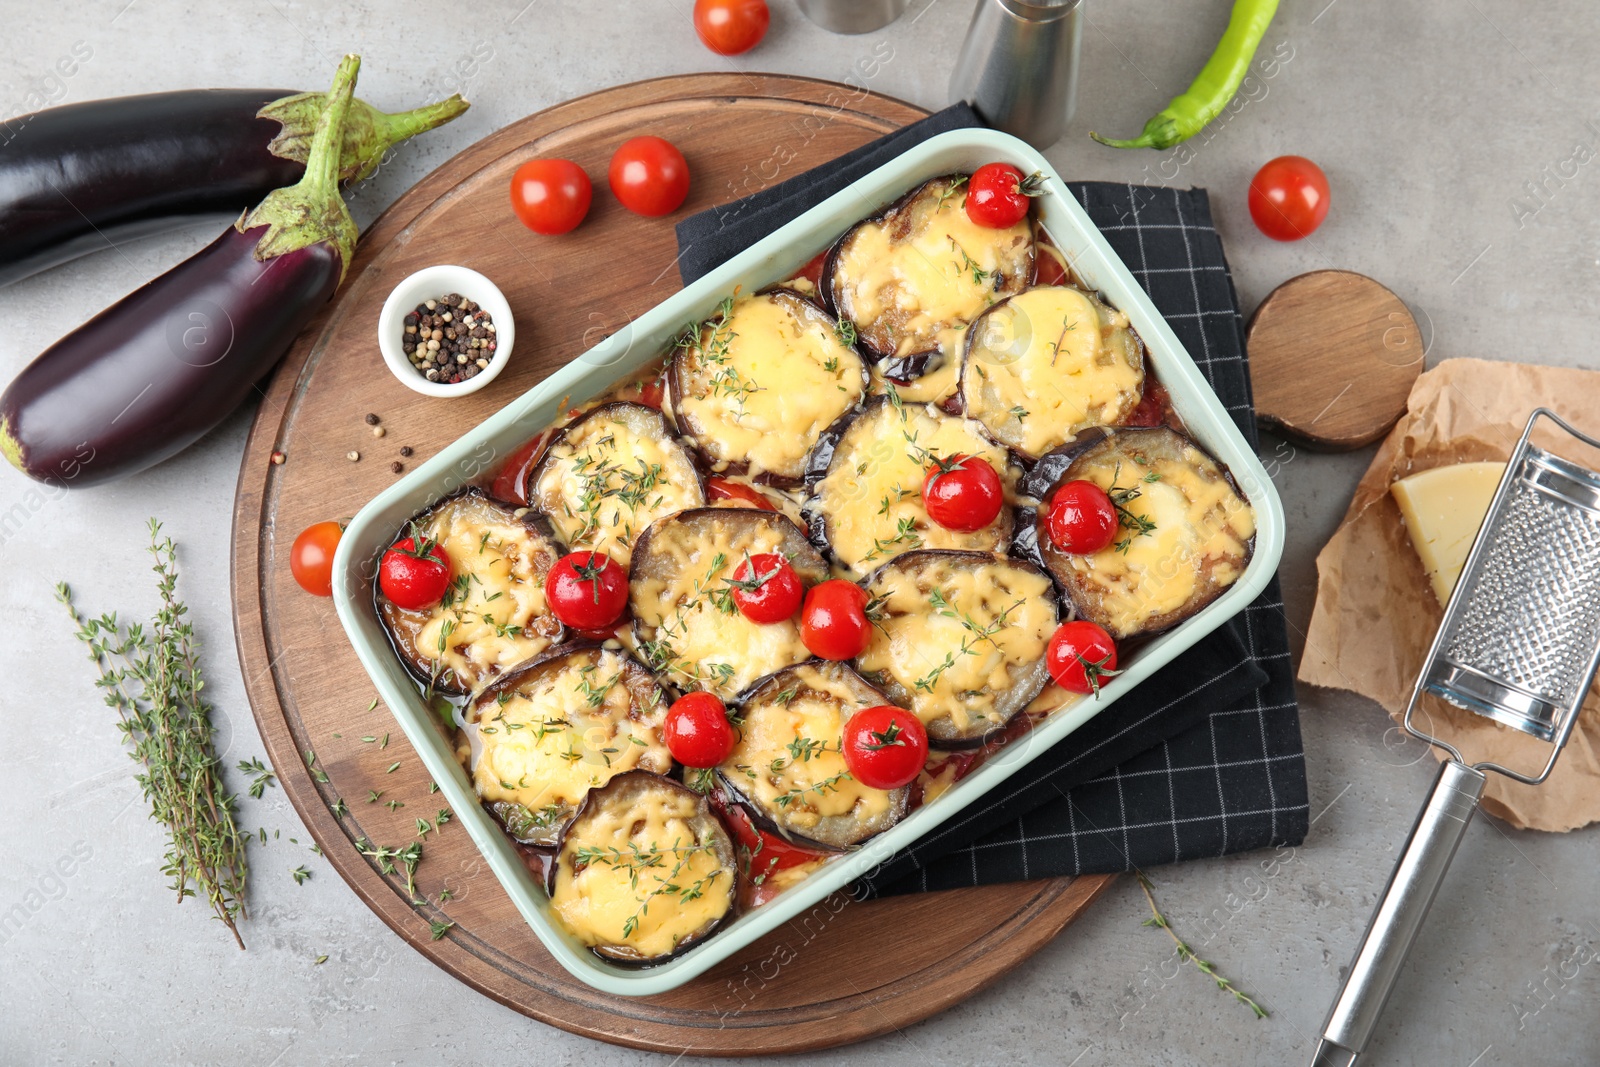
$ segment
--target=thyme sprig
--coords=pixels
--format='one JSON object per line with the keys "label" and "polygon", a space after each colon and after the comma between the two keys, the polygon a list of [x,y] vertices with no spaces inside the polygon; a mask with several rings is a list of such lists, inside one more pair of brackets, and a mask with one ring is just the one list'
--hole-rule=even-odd
{"label": "thyme sprig", "polygon": [[1168,920],[1160,911],[1154,899],[1151,883],[1141,870],[1135,873],[1152,910],[1152,918],[1144,921],[1143,925],[1165,930],[1176,944],[1180,962],[1194,962],[1198,969],[1214,980],[1220,990],[1230,993],[1234,998],[1248,1006],[1258,1018],[1267,1018],[1270,1014],[1251,997],[1241,991],[1229,980],[1218,973],[1214,965],[1199,957],[1188,944],[1173,931]]}
{"label": "thyme sprig", "polygon": [[148,627],[138,623],[122,624],[114,612],[91,620],[79,613],[66,582],[56,585],[56,597],[67,609],[100,674],[97,686],[105,691],[105,703],[116,711],[124,740],[141,769],[136,778],[150,807],[151,817],[165,826],[169,837],[163,872],[170,876],[179,900],[204,894],[217,918],[225,924],[241,949],[245,948],[236,921],[247,918],[245,895],[248,872],[245,837],[236,824],[233,794],[227,793],[214,743],[210,706],[201,696],[204,685],[198,662],[198,644],[184,604],[177,598],[176,546],[171,538],[161,538],[161,523],[149,520],[150,547],[161,605]]}
{"label": "thyme sprig", "polygon": [[[1114,467],[1112,486],[1106,491],[1117,513],[1119,526],[1130,531],[1128,536],[1116,542],[1114,547],[1117,552],[1126,554],[1136,538],[1152,533],[1157,529],[1154,521],[1131,510],[1128,505],[1143,494],[1138,483],[1129,487],[1119,487],[1120,463]],[[1161,476],[1155,471],[1150,471],[1140,480],[1145,483],[1157,482]]]}

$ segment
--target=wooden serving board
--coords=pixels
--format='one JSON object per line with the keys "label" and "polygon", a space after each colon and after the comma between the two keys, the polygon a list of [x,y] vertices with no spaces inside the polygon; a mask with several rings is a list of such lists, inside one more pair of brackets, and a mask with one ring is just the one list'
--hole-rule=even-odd
{"label": "wooden serving board", "polygon": [[[374,692],[327,601],[304,594],[294,583],[286,559],[294,535],[311,522],[348,516],[396,478],[389,465],[424,460],[604,336],[679,289],[672,221],[819,164],[925,114],[904,102],[817,80],[760,75],[694,75],[634,83],[561,104],[502,129],[449,161],[400,198],[364,235],[343,292],[304,334],[269,385],[246,446],[234,514],[232,585],[237,642],[250,701],[282,785],[337,873],[407,942],[454,976],[526,1015],[579,1034],[645,1049],[727,1055],[817,1049],[884,1035],[967,997],[1047,943],[1104,891],[1111,877],[1064,878],[854,903],[839,895],[686,986],[662,996],[634,999],[604,995],[571,977],[543,950],[458,824],[427,834],[416,888],[432,902],[448,887],[453,900],[420,908],[409,904],[402,878],[383,874],[355,842],[400,848],[415,840],[417,817],[433,820],[440,806],[425,770],[385,706],[368,707]],[[407,390],[384,369],[374,336],[379,311],[390,287],[414,270],[443,261],[471,267],[497,281],[515,312],[518,336],[510,364],[491,386],[464,399],[432,400]],[[646,132],[664,136],[685,151],[694,177],[690,200],[671,220],[648,220],[626,213],[603,186],[609,155],[620,141]],[[507,188],[514,167],[534,156],[570,157],[596,179],[595,203],[584,226],[564,237],[540,237],[521,227],[510,210]],[[432,940],[430,921],[455,922],[443,939]],[[369,412],[381,417],[381,439],[363,419]]]}

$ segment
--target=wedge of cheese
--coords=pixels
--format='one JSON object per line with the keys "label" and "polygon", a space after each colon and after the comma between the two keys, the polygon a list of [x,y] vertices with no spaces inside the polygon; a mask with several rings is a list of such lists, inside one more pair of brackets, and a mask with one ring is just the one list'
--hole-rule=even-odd
{"label": "wedge of cheese", "polygon": [[1434,468],[1414,474],[1392,484],[1390,492],[1400,508],[1412,544],[1427,573],[1441,607],[1448,602],[1505,469],[1504,462],[1474,462]]}

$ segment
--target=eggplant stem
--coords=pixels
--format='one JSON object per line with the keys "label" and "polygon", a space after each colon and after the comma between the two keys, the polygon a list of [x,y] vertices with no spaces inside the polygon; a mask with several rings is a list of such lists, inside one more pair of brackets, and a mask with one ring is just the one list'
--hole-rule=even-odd
{"label": "eggplant stem", "polygon": [[273,191],[252,211],[243,216],[236,225],[241,232],[264,226],[267,232],[256,243],[255,258],[264,261],[323,242],[331,244],[341,256],[341,282],[353,257],[358,232],[339,191],[339,177],[345,120],[349,113],[360,66],[360,56],[345,55],[326,98],[327,104],[318,119],[302,177],[295,185]]}
{"label": "eggplant stem", "polygon": [[[400,142],[450,122],[471,106],[457,94],[448,98],[408,111],[392,114],[382,112],[359,98],[352,100],[345,122],[340,163],[340,180],[346,183],[362,180],[375,172],[388,151]],[[302,163],[306,161],[317,122],[327,107],[326,93],[306,92],[272,101],[257,111],[256,117],[278,122],[280,129],[268,146],[268,151],[277,157]]]}

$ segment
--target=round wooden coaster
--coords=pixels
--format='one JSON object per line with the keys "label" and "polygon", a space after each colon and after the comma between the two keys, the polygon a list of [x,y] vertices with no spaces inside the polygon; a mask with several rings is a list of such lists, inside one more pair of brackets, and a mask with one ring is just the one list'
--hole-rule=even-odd
{"label": "round wooden coaster", "polygon": [[[304,594],[292,581],[286,556],[294,535],[311,522],[349,515],[395,479],[390,463],[419,463],[597,341],[679,289],[672,221],[631,216],[601,186],[587,221],[571,235],[544,239],[519,226],[506,191],[515,166],[536,155],[570,157],[598,178],[618,142],[642,133],[663,135],[684,150],[695,177],[690,199],[676,217],[745,196],[924,116],[908,104],[825,81],[761,75],[695,75],[636,83],[571,101],[517,122],[462,152],[401,197],[364,235],[343,292],[307,331],[273,379],[252,427],[239,480],[233,530],[233,609],[239,652],[251,704],[282,785],[336,871],[407,943],[456,977],[526,1015],[579,1034],[645,1049],[727,1055],[785,1052],[829,1047],[891,1032],[964,999],[1048,942],[1106,889],[1110,876],[1047,880],[857,903],[838,895],[688,985],[660,997],[629,999],[602,994],[571,977],[548,956],[457,824],[427,834],[415,886],[431,903],[413,907],[400,874],[384,874],[355,842],[399,848],[417,839],[416,819],[433,820],[439,807],[422,766],[384,706],[368,706],[374,692],[327,602]],[[447,402],[419,397],[385,371],[373,337],[378,312],[392,284],[416,269],[443,261],[474,267],[497,281],[517,315],[517,350],[500,378],[479,393]],[[381,417],[382,439],[363,420],[368,412]],[[455,923],[435,941],[430,921]]]}
{"label": "round wooden coaster", "polygon": [[1381,284],[1361,274],[1339,270],[1321,270],[1297,276],[1273,290],[1252,315],[1247,340],[1257,418],[1269,428],[1312,448],[1334,451],[1357,449],[1382,437],[1402,416],[1410,390],[1424,366],[1424,347],[1418,326],[1404,302]]}

